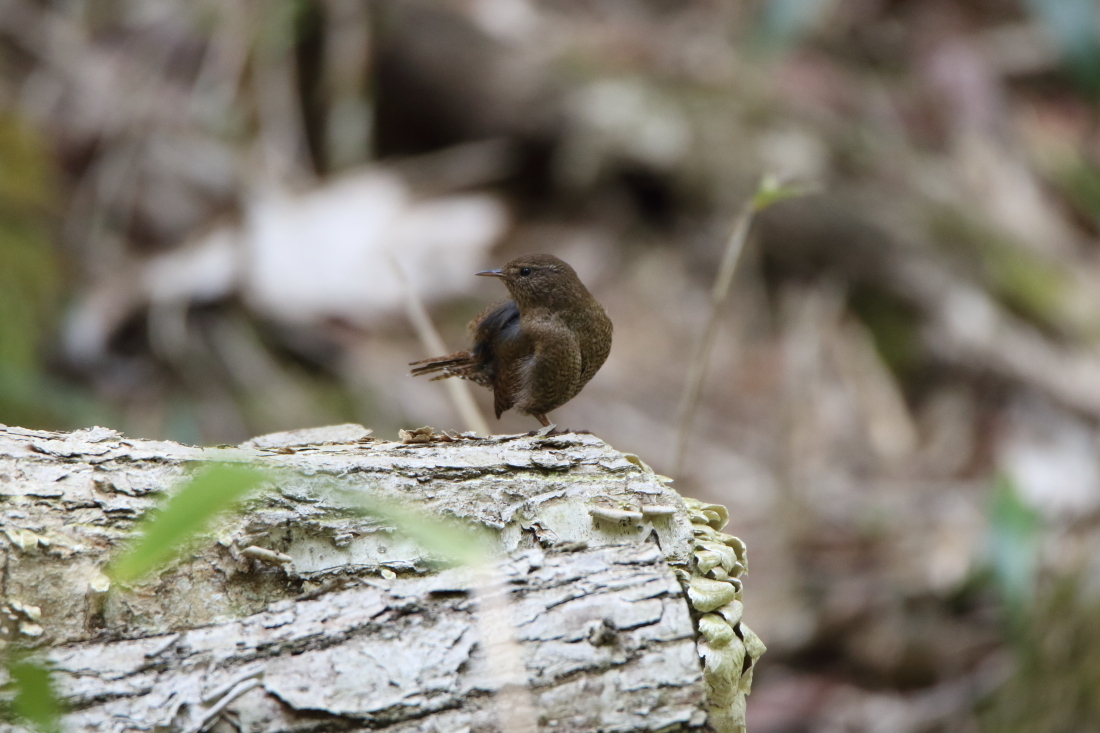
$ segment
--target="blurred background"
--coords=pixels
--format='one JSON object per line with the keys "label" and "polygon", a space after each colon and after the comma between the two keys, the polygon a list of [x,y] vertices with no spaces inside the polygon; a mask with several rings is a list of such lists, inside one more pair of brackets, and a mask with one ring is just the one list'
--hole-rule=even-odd
{"label": "blurred background", "polygon": [[[504,289],[472,274],[524,252],[549,251],[572,263],[616,324],[612,357],[579,397],[553,414],[558,425],[591,431],[673,477],[681,493],[726,504],[752,552],[747,619],[769,646],[748,705],[752,733],[859,731],[1100,731],[1100,16],[1090,0],[0,0],[0,424],[63,430],[100,423],[139,437],[218,445],[277,430],[354,420],[391,439],[399,427],[465,429],[442,384],[408,378],[406,362],[428,356],[408,318],[410,300],[424,303],[451,350],[465,346],[465,324]],[[725,305],[682,468],[675,470],[676,412],[733,218],[766,173],[813,189],[758,216]],[[492,421],[490,393],[474,391],[496,433],[537,428],[528,416]]]}

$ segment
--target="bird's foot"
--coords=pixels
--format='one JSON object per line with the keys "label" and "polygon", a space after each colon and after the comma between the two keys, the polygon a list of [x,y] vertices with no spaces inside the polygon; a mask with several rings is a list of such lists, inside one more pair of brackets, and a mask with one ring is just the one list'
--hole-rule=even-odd
{"label": "bird's foot", "polygon": [[554,423],[538,430],[530,431],[527,435],[531,437],[546,437],[566,434],[585,435],[592,435],[593,433],[589,430],[585,430],[559,429]]}

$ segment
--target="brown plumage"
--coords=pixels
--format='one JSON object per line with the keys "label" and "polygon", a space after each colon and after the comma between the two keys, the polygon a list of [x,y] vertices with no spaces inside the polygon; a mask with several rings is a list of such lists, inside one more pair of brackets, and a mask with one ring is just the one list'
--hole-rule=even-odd
{"label": "brown plumage", "polygon": [[468,324],[474,344],[470,350],[411,363],[413,376],[440,373],[434,379],[457,377],[468,379],[493,390],[496,417],[514,406],[521,413],[533,415],[545,426],[550,424],[546,414],[576,396],[606,360],[611,347],[612,325],[604,310],[580,281],[572,267],[553,255],[535,254],[516,258],[499,270],[476,273],[502,279],[513,298],[492,305]]}

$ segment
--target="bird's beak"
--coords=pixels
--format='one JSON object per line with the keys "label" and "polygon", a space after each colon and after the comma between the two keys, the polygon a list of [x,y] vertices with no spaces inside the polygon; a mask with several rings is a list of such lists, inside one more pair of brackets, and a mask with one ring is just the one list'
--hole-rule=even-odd
{"label": "bird's beak", "polygon": [[505,276],[501,270],[489,270],[487,271],[477,272],[476,275],[481,276],[487,276],[500,278],[505,280]]}

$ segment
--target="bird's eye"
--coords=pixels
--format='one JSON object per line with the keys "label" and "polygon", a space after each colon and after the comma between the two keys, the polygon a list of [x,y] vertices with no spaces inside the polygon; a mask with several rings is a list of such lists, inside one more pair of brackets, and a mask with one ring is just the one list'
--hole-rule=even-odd
{"label": "bird's eye", "polygon": [[529,276],[531,272],[531,268],[525,267],[520,269],[519,274],[524,277]]}

